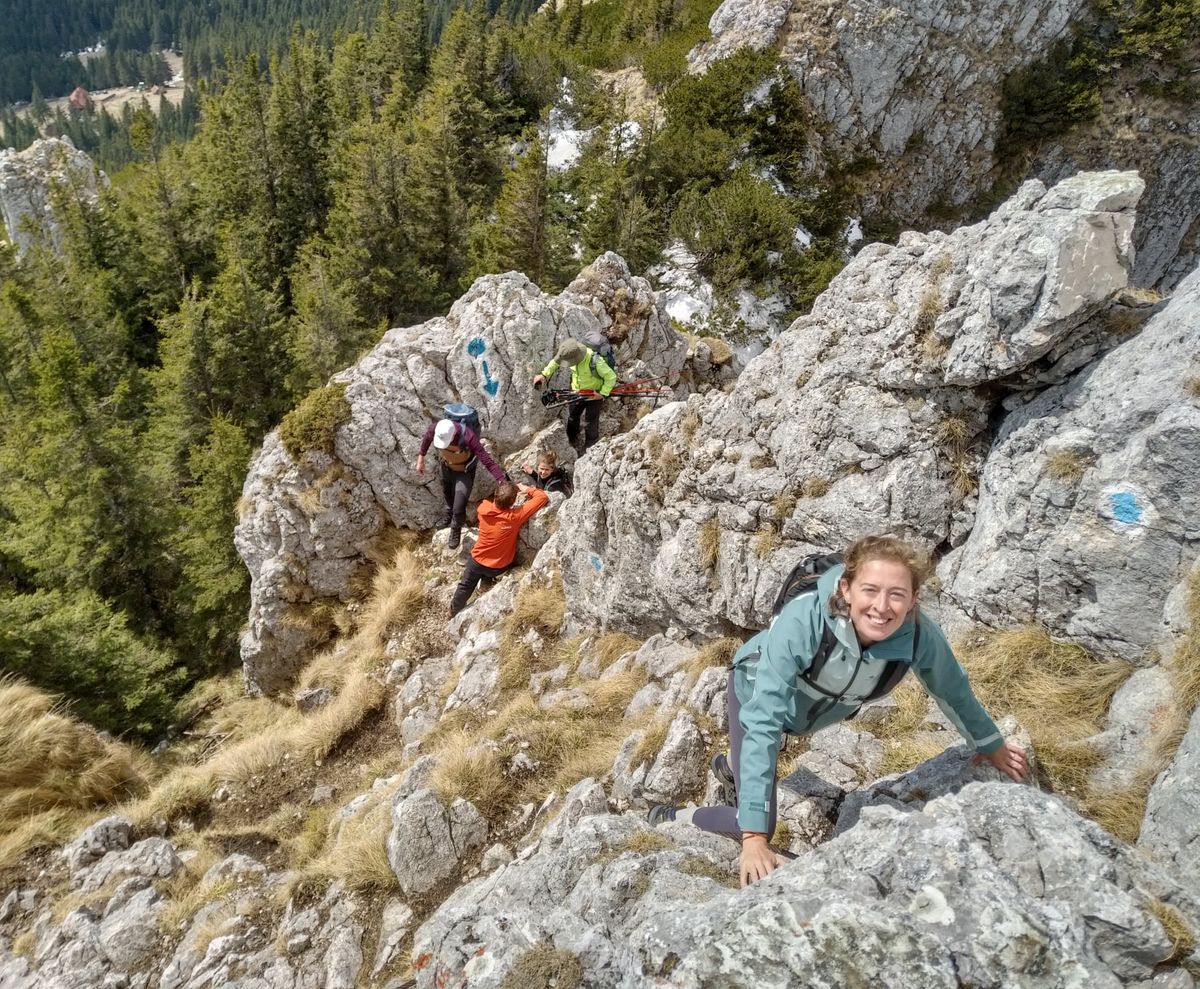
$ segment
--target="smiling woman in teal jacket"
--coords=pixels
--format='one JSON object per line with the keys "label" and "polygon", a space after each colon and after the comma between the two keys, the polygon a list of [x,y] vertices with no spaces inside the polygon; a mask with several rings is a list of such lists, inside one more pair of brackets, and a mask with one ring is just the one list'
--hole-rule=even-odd
{"label": "smiling woman in teal jacket", "polygon": [[[743,886],[764,876],[782,863],[767,845],[776,817],[776,764],[783,733],[807,735],[852,716],[887,674],[892,660],[911,669],[978,756],[1016,780],[1024,779],[1027,761],[1022,748],[1006,741],[974,695],[940,628],[918,610],[918,590],[927,572],[927,562],[905,542],[889,535],[861,538],[846,551],[845,562],[821,574],[814,591],[805,592],[788,602],[770,626],[750,639],[735,654],[728,689],[731,758],[713,760],[718,775],[728,765],[738,797],[737,807],[708,807],[686,810],[659,804],[648,815],[652,823],[674,820],[687,821],[705,830],[741,836],[742,845],[740,873]],[[833,643],[815,686],[803,677],[829,628]]]}

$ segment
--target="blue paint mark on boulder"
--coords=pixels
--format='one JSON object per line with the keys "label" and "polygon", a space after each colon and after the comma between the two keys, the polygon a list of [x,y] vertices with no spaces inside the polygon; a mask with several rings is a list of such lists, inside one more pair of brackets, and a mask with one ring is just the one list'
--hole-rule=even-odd
{"label": "blue paint mark on boulder", "polygon": [[1110,506],[1112,517],[1117,521],[1128,524],[1138,524],[1142,521],[1144,510],[1138,502],[1136,495],[1131,492],[1117,492],[1110,495]]}
{"label": "blue paint mark on boulder", "polygon": [[486,344],[483,338],[475,337],[470,340],[467,345],[467,351],[470,356],[475,357],[482,355],[486,348]]}
{"label": "blue paint mark on boulder", "polygon": [[596,572],[601,572],[603,569],[603,563],[598,554],[592,553],[589,558],[591,565]]}
{"label": "blue paint mark on boulder", "polygon": [[499,389],[499,381],[492,378],[490,374],[489,366],[487,361],[482,361],[482,369],[485,381],[483,386],[485,391],[489,396],[494,398],[497,394]]}

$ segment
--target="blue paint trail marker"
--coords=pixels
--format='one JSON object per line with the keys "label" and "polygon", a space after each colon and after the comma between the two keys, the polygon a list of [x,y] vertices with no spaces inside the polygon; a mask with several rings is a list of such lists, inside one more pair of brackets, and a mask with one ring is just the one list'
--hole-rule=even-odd
{"label": "blue paint trail marker", "polygon": [[603,568],[603,564],[601,559],[598,554],[592,553],[589,558],[591,565],[596,572],[602,572]]}
{"label": "blue paint trail marker", "polygon": [[1144,510],[1138,502],[1136,495],[1131,492],[1118,492],[1110,495],[1110,510],[1113,518],[1120,522],[1128,524],[1140,524],[1143,518]]}
{"label": "blue paint trail marker", "polygon": [[490,374],[489,366],[487,361],[483,361],[481,365],[485,381],[483,386],[485,391],[489,396],[495,398],[498,392],[500,384],[498,380],[493,379]]}
{"label": "blue paint trail marker", "polygon": [[478,357],[483,354],[486,348],[486,342],[480,337],[475,337],[470,340],[467,345],[467,352],[472,357]]}

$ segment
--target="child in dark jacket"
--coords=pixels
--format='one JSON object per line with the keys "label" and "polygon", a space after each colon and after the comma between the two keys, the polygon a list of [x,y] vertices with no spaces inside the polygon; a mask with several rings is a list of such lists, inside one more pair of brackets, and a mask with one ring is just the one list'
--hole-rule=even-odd
{"label": "child in dark jacket", "polygon": [[557,466],[557,457],[554,451],[544,451],[538,456],[536,471],[530,463],[522,463],[521,469],[530,479],[533,486],[548,493],[560,493],[567,497],[573,495],[573,482],[565,469]]}

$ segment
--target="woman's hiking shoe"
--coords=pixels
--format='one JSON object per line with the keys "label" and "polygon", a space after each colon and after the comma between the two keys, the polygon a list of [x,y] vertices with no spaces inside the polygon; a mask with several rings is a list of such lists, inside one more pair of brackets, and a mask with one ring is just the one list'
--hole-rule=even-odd
{"label": "woman's hiking shoe", "polygon": [[710,761],[710,768],[714,777],[732,793],[736,794],[736,787],[735,778],[725,753],[716,753]]}
{"label": "woman's hiking shoe", "polygon": [[647,814],[647,822],[653,826],[657,826],[676,819],[676,814],[679,808],[675,805],[667,804],[654,804],[650,808]]}
{"label": "woman's hiking shoe", "polygon": [[459,526],[451,525],[448,541],[448,547],[453,550],[459,547],[461,539],[461,530]]}

